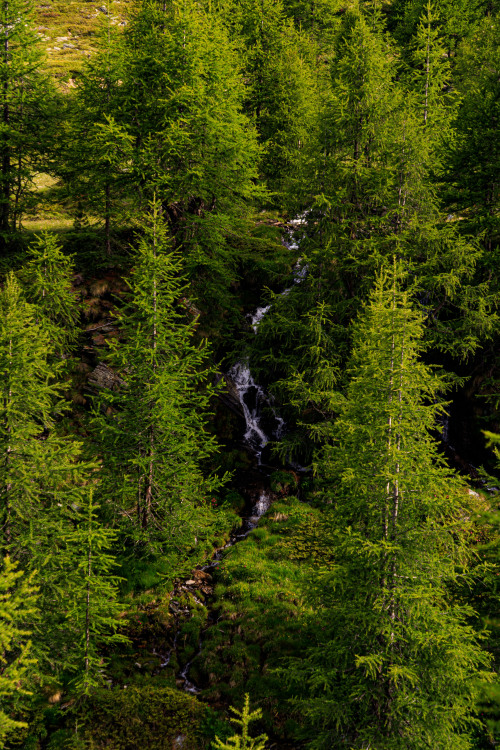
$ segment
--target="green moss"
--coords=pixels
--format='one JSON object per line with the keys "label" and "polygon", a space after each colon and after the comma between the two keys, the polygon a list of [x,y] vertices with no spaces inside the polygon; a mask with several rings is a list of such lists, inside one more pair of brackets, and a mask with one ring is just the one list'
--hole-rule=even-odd
{"label": "green moss", "polygon": [[99,690],[86,703],[82,711],[82,718],[85,727],[83,732],[87,746],[93,750],[136,750],[141,747],[145,750],[170,750],[176,743],[185,750],[190,750],[200,747],[200,740],[197,736],[204,709],[194,698],[174,689],[144,686],[121,689]]}
{"label": "green moss", "polygon": [[[296,723],[291,720],[286,688],[274,669],[289,655],[300,656],[313,641],[318,628],[323,625],[308,603],[306,595],[311,583],[311,569],[319,563],[317,557],[306,558],[315,533],[322,532],[322,511],[291,497],[274,502],[270,510],[246,540],[231,548],[223,560],[217,573],[214,597],[218,614],[217,623],[207,629],[203,642],[202,655],[195,662],[204,677],[197,684],[209,683],[204,695],[212,701],[239,705],[245,692],[251,693],[252,699],[264,709],[264,728],[275,735],[290,736]],[[297,555],[289,554],[292,549],[299,549]],[[328,552],[320,545],[323,558]]]}

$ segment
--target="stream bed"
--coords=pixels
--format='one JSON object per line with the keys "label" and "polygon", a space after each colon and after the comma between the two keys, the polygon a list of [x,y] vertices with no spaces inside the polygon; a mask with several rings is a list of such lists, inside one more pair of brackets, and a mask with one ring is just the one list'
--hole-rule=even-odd
{"label": "stream bed", "polygon": [[[270,441],[279,441],[286,433],[286,425],[268,394],[253,378],[248,362],[242,359],[233,365],[225,376],[225,381],[231,383],[232,390],[237,396],[245,423],[242,443],[252,460],[254,468],[245,472],[239,483],[247,481],[245,510],[242,519],[241,527],[233,532],[225,545],[217,550],[209,562],[195,570],[192,578],[177,584],[172,599],[175,604],[185,593],[189,593],[197,604],[208,608],[208,615],[201,631],[196,653],[181,666],[176,676],[176,683],[179,688],[193,695],[200,693],[201,689],[190,676],[192,665],[202,652],[204,636],[207,630],[216,620],[217,613],[210,609],[213,587],[212,582],[227,550],[242,541],[257,527],[260,519],[269,509],[273,500],[273,494],[270,489],[270,475],[272,467],[262,465],[262,451]],[[167,667],[177,649],[180,628],[185,617],[189,615],[189,608],[180,608],[176,613],[177,629],[173,644],[169,653],[161,657],[161,667]],[[259,324],[273,306],[269,304],[259,307],[247,317],[254,334],[258,336]],[[302,265],[299,259],[294,268],[292,287],[288,287],[280,294],[287,295],[295,284],[300,284],[307,274],[307,265]],[[297,246],[292,241],[286,246],[296,251]]]}

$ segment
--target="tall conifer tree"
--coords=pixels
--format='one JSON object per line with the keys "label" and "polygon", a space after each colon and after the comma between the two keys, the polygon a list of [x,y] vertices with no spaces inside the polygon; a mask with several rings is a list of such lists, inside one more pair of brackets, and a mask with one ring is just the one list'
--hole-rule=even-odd
{"label": "tall conifer tree", "polygon": [[[105,247],[108,257],[112,251],[113,225],[126,214],[123,200],[127,181],[126,165],[131,153],[131,144],[125,133],[116,125],[114,118],[117,113],[117,98],[123,75],[121,37],[113,20],[113,0],[108,0],[105,6],[101,27],[96,43],[97,51],[87,62],[78,81],[77,93],[70,105],[70,120],[71,126],[62,173],[70,193],[80,212],[86,212],[100,219],[104,226]],[[85,141],[85,148],[80,147]]]}
{"label": "tall conifer tree", "polygon": [[78,302],[71,288],[74,269],[72,258],[65,255],[62,251],[62,247],[53,233],[46,232],[36,237],[29,248],[27,260],[21,271],[20,275],[27,301],[33,304],[36,310],[36,321],[48,334],[51,348],[59,355],[67,353],[77,336],[76,325],[79,315]]}
{"label": "tall conifer tree", "polygon": [[469,734],[478,693],[476,678],[489,663],[470,624],[473,611],[455,602],[448,588],[466,573],[468,557],[467,541],[471,525],[467,489],[442,463],[431,435],[440,407],[434,402],[443,382],[420,361],[424,317],[412,309],[407,294],[399,291],[397,271],[379,280],[357,325],[347,401],[336,424],[335,443],[325,451],[320,470],[324,484],[323,499],[333,503],[328,513],[335,541],[331,566],[315,584],[321,597],[318,607],[331,639],[311,648],[305,663],[292,664],[291,675],[307,688],[308,696],[296,701],[315,728],[316,737],[310,746],[320,748],[343,746],[384,750],[463,749],[471,747]]}
{"label": "tall conifer tree", "polygon": [[8,556],[3,559],[3,566],[0,572],[0,698],[1,702],[0,713],[0,748],[4,748],[7,737],[18,730],[25,728],[26,724],[10,717],[8,712],[22,696],[27,693],[27,678],[34,663],[30,653],[30,634],[26,629],[26,622],[32,620],[37,613],[37,591],[30,578],[23,577],[23,573]]}
{"label": "tall conifer tree", "polygon": [[1,126],[0,149],[0,231],[5,238],[8,233],[18,228],[22,215],[34,193],[33,177],[48,144],[48,114],[53,95],[49,79],[41,70],[43,57],[35,27],[33,0],[2,0],[0,7],[0,35],[2,52],[0,56],[0,116]]}
{"label": "tall conifer tree", "polygon": [[176,562],[203,540],[205,524],[210,528],[209,494],[221,483],[216,477],[205,477],[200,466],[215,450],[214,442],[205,429],[203,416],[210,395],[198,387],[207,376],[205,347],[193,343],[195,321],[186,320],[186,309],[179,306],[185,289],[179,256],[171,251],[170,242],[159,202],[153,202],[139,242],[134,270],[130,282],[131,295],[128,305],[120,316],[122,341],[111,345],[109,361],[123,379],[122,386],[114,393],[106,392],[100,400],[95,426],[102,435],[103,465],[101,494],[109,508],[114,506],[115,521],[129,543],[140,542],[150,552],[160,553]]}

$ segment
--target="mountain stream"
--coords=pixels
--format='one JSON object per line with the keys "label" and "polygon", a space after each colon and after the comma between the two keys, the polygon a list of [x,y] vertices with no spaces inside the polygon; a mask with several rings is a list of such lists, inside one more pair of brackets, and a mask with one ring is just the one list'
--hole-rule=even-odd
{"label": "mountain stream", "polygon": [[[248,362],[242,360],[232,365],[225,378],[231,383],[239,401],[245,422],[245,431],[243,437],[243,444],[248,452],[255,457],[256,470],[261,476],[261,488],[254,491],[248,515],[242,516],[242,526],[234,532],[226,544],[216,552],[209,562],[192,573],[200,579],[210,580],[229,548],[246,538],[251,531],[258,525],[259,520],[268,510],[272,502],[272,494],[267,487],[269,480],[269,473],[262,464],[262,451],[269,441],[278,441],[285,435],[286,427],[284,420],[275,410],[271,398],[253,378]],[[190,694],[200,694],[200,689],[190,678],[190,670],[194,661],[201,653],[204,634],[215,620],[215,613],[210,612],[206,624],[201,632],[197,652],[177,673],[177,686]],[[272,305],[268,304],[257,308],[254,313],[247,316],[254,333],[258,334],[259,324]],[[295,285],[301,283],[307,273],[307,264],[301,264],[299,259],[294,269],[293,280]],[[161,667],[167,667],[176,648],[179,630],[177,632],[171,650],[166,656],[161,657]],[[191,580],[179,585],[179,589],[194,592],[188,587],[196,581]],[[207,587],[207,594],[205,602],[195,598],[198,604],[208,606],[211,589]],[[297,249],[297,245],[287,242],[287,247],[293,250]],[[287,295],[293,287],[287,287],[280,295]],[[179,610],[177,614],[188,615],[189,610]],[[264,427],[262,418],[264,409],[267,413]]]}

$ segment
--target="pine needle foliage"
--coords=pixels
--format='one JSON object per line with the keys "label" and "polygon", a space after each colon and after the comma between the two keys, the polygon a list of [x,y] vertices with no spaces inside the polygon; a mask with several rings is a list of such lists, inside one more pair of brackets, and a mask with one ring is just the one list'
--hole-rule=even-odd
{"label": "pine needle foliage", "polygon": [[349,747],[359,749],[376,746],[379,750],[421,750],[425,748],[464,750],[471,747],[469,731],[474,722],[474,707],[478,697],[477,677],[487,677],[488,659],[472,626],[474,611],[452,600],[449,585],[467,575],[469,553],[466,544],[471,525],[467,491],[441,462],[431,432],[442,407],[435,401],[443,380],[420,361],[424,317],[412,308],[408,294],[399,290],[400,270],[381,275],[356,328],[348,398],[337,422],[334,444],[325,450],[322,466],[324,500],[333,504],[330,517],[335,537],[333,566],[327,566],[314,584],[318,606],[330,615],[330,640],[310,649],[306,662],[291,663],[288,678],[299,690],[296,701],[315,733],[311,748]]}
{"label": "pine needle foliage", "polygon": [[49,121],[53,92],[48,76],[42,72],[43,56],[38,35],[36,31],[34,15],[35,5],[31,0],[10,0],[0,5],[0,33],[2,52],[0,56],[0,207],[0,231],[5,241],[9,233],[19,228],[22,216],[33,201],[35,192],[34,175],[45,159],[50,141],[47,125]]}
{"label": "pine needle foliage", "polygon": [[62,605],[65,616],[65,626],[71,638],[71,659],[68,667],[76,674],[74,681],[74,690],[80,695],[89,695],[94,689],[103,684],[106,674],[106,661],[100,649],[128,641],[120,631],[125,623],[122,606],[118,598],[118,587],[121,580],[113,573],[117,563],[111,551],[116,540],[116,531],[103,527],[98,513],[99,507],[93,499],[93,493],[91,489],[86,494],[79,508],[74,512],[71,520],[62,536],[58,562],[61,570],[66,570],[66,595]]}
{"label": "pine needle foliage", "polygon": [[0,712],[0,748],[5,747],[6,738],[17,730],[25,728],[26,724],[9,716],[8,709],[13,707],[16,698],[27,693],[26,681],[34,662],[30,653],[31,647],[30,632],[26,630],[25,623],[37,614],[37,589],[33,584],[33,577],[23,577],[23,572],[7,555],[3,560],[3,564],[0,574],[0,696],[1,703]]}
{"label": "pine needle foliage", "polygon": [[264,734],[254,738],[249,738],[249,725],[252,721],[260,719],[262,716],[261,708],[250,712],[250,703],[249,694],[245,694],[244,708],[241,711],[231,706],[231,711],[236,715],[231,717],[230,721],[238,725],[241,729],[241,734],[235,735],[228,738],[227,742],[223,742],[217,736],[213,746],[219,750],[265,750],[268,737]]}
{"label": "pine needle foliage", "polygon": [[129,281],[130,295],[129,303],[119,317],[123,341],[111,344],[108,362],[121,376],[124,384],[117,391],[104,393],[98,402],[94,424],[102,438],[101,446],[103,463],[101,496],[109,512],[113,508],[114,521],[130,543],[142,543],[151,552],[158,552],[174,560],[182,557],[189,548],[195,548],[212,523],[211,495],[222,484],[218,476],[206,476],[201,467],[214,453],[216,445],[203,424],[211,392],[203,387],[208,377],[206,345],[195,343],[193,336],[197,320],[190,319],[186,309],[186,290],[180,257],[172,251],[160,204],[155,201],[144,223],[135,258],[135,266]]}
{"label": "pine needle foliage", "polygon": [[75,341],[77,334],[76,327],[79,315],[78,301],[71,287],[74,270],[72,258],[64,254],[55,234],[48,232],[37,235],[28,250],[28,258],[20,274],[26,299],[35,306],[37,313],[37,321],[48,333],[51,346],[60,354],[66,352]]}

